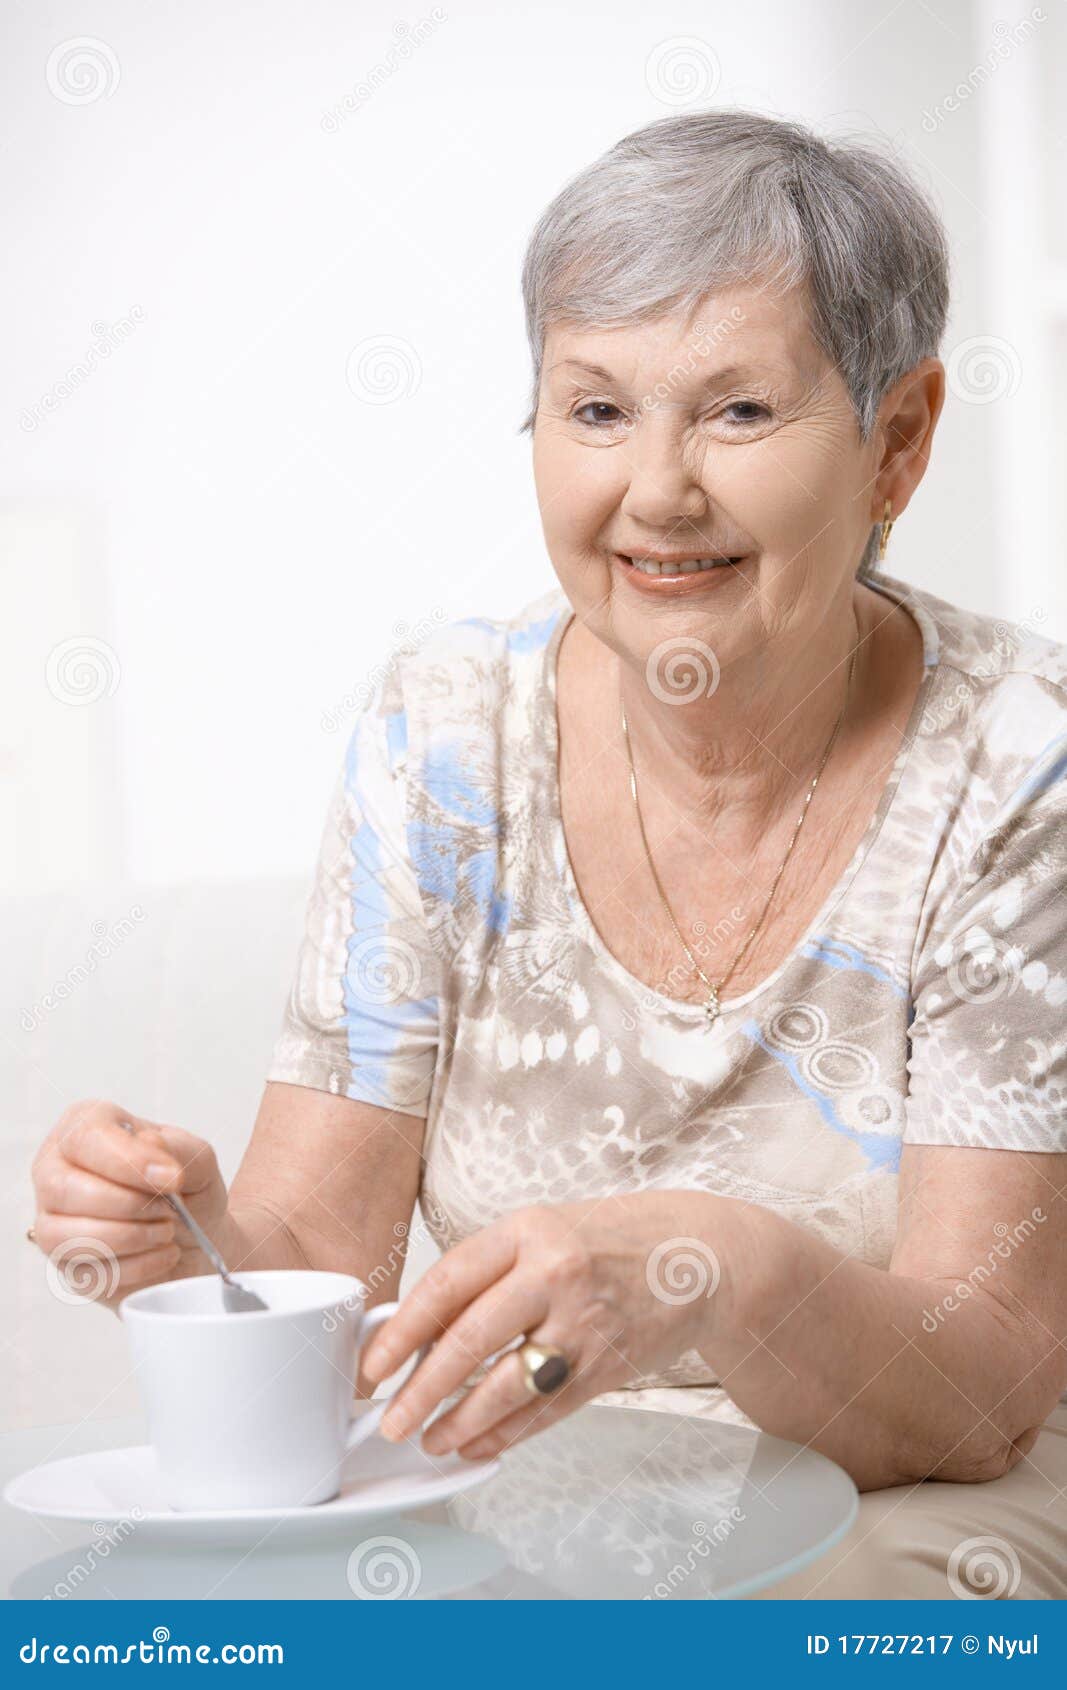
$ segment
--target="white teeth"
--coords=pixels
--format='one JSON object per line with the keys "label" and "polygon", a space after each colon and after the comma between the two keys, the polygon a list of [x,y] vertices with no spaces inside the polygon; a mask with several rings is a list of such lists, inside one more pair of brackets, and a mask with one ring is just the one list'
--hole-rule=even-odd
{"label": "white teeth", "polygon": [[737,561],[725,558],[712,558],[663,563],[652,559],[633,557],[629,560],[635,569],[648,576],[671,576],[701,572]]}

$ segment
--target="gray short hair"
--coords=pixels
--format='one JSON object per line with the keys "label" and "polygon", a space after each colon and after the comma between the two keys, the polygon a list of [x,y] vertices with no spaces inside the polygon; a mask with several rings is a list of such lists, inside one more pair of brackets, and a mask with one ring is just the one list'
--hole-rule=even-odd
{"label": "gray short hair", "polygon": [[[735,108],[666,116],[626,136],[564,186],[540,217],[528,241],[522,274],[526,324],[533,362],[532,404],[520,432],[532,430],[537,409],[545,331],[554,320],[604,328],[651,319],[677,309],[693,310],[709,293],[738,285],[808,286],[815,338],[839,369],[856,411],[861,440],[869,439],[883,394],[907,371],[939,350],[949,304],[949,261],[944,229],[935,208],[901,163],[869,141],[825,141],[801,124]],[[878,531],[873,528],[858,571],[862,577],[873,567]]]}

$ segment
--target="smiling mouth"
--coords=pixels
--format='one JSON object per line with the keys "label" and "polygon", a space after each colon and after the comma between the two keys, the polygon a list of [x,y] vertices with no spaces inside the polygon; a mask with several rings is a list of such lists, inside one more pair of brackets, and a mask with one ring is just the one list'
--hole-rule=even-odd
{"label": "smiling mouth", "polygon": [[641,574],[650,577],[691,575],[728,567],[735,567],[743,561],[743,555],[731,556],[713,556],[667,561],[618,553],[619,557]]}

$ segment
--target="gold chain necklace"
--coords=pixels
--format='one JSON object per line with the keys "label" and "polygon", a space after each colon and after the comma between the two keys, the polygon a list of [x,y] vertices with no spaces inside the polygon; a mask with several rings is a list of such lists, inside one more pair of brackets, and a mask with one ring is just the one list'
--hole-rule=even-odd
{"label": "gold chain necklace", "polygon": [[692,967],[708,990],[708,999],[703,1007],[710,1027],[721,1012],[719,993],[731,978],[763,924],[775,892],[791,855],[819,779],[835,743],[847,709],[856,654],[853,647],[847,671],[845,699],[815,774],[810,783],[790,841],[758,920],[739,949],[726,973],[716,982],[710,980],[694,957],[678,926],[653,861],[646,834],[637,789],[636,774],[625,705],[622,705],[622,724],[630,765],[630,787],[635,807],[638,824],[649,868],[666,913]]}

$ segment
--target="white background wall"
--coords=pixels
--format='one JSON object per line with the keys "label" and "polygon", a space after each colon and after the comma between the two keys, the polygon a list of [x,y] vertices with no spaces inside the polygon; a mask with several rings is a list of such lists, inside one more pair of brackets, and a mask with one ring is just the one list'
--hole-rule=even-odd
{"label": "white background wall", "polygon": [[[375,1],[163,6],[128,0],[8,4],[0,92],[8,334],[0,347],[5,617],[3,755],[18,801],[2,850],[16,885],[51,884],[116,868],[150,879],[307,871],[343,736],[320,725],[395,643],[394,627],[434,614],[508,613],[552,583],[531,486],[528,439],[517,435],[529,384],[518,273],[528,228],[563,180],[630,129],[687,104],[741,103],[814,122],[828,130],[877,130],[894,139],[939,200],[955,250],[955,298],[945,361],[976,336],[994,347],[968,401],[965,363],[943,420],[929,478],[893,537],[895,570],[984,609],[1024,616],[1037,603],[1067,636],[1067,605],[1046,477],[1034,476],[1024,512],[1013,455],[1035,460],[1062,423],[1061,390],[1028,303],[1044,248],[1065,267],[1048,282],[1067,305],[1067,242],[1050,215],[1063,197],[1065,18],[1060,6],[983,81],[973,73],[997,41],[996,8],[954,0],[896,4],[683,4],[655,10],[634,0],[586,0],[552,8],[449,0],[442,20]],[[65,639],[107,642],[92,658],[113,691],[87,710],[58,702],[45,684],[48,655]],[[346,378],[353,349],[382,338],[381,380],[400,370],[403,398],[372,404]],[[47,411],[48,397],[101,339],[113,349]],[[49,54],[88,35],[83,72]],[[432,27],[391,73],[388,52],[417,34],[420,17]],[[1011,152],[1021,110],[1036,141],[1028,158]],[[93,755],[96,804],[72,789]],[[1020,251],[1002,238],[1008,212],[1030,244]],[[341,103],[370,80],[378,84],[346,115]],[[1013,395],[1001,372],[1027,353]],[[945,99],[968,78],[977,85],[945,113]],[[1056,401],[1034,409],[1041,375]]]}
{"label": "white background wall", "polygon": [[[129,908],[128,890],[173,882],[306,885],[351,712],[344,703],[406,630],[431,617],[510,613],[551,584],[520,425],[529,393],[518,271],[529,227],[563,181],[632,128],[686,106],[740,104],[812,122],[826,132],[875,131],[892,138],[939,202],[954,249],[954,305],[944,352],[952,387],[928,478],[892,538],[892,570],[945,596],[1067,636],[1059,492],[1067,353],[1067,233],[1063,221],[1067,8],[969,0],[649,5],[639,0],[569,0],[565,6],[457,1],[403,11],[381,0],[160,5],[138,0],[0,0],[0,157],[7,331],[0,343],[0,865],[6,895],[23,909],[0,1037],[9,1124],[2,1174],[7,1235],[22,1236],[29,1148],[64,1103],[103,1088],[121,1095],[138,993],[119,990],[132,948],[112,967],[113,1018],[94,982],[39,1036],[17,1016],[85,949],[76,926],[41,937],[60,891],[106,924]],[[204,1130],[225,1097],[230,1165],[247,1129],[266,1052],[243,1042],[240,1098],[213,1082],[227,1051],[180,1048],[176,1017],[127,1066],[141,1089],[128,1105]],[[249,936],[230,935],[235,1018]],[[278,1010],[290,955],[276,957]]]}

